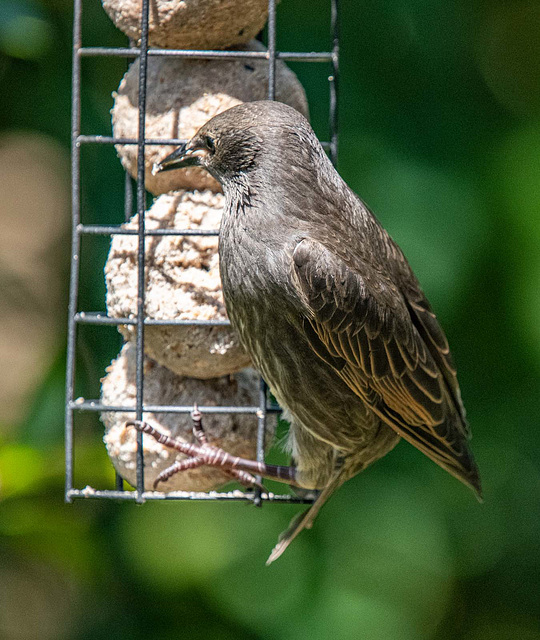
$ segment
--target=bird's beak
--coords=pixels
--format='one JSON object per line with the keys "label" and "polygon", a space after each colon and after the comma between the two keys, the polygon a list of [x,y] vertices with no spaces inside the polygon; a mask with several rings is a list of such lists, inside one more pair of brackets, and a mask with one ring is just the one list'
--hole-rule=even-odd
{"label": "bird's beak", "polygon": [[201,162],[201,157],[205,154],[205,150],[197,146],[194,146],[192,141],[188,141],[179,147],[159,163],[155,163],[152,170],[152,174],[154,175],[160,172],[172,170],[190,166],[200,166]]}

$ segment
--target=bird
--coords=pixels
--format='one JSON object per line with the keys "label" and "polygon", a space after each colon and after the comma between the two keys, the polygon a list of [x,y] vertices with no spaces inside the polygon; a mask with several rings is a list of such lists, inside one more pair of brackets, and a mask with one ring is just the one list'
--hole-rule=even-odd
{"label": "bird", "polygon": [[240,104],[213,117],[190,139],[154,167],[155,172],[200,165],[221,183],[226,198],[219,235],[219,261],[224,299],[230,323],[290,422],[287,444],[293,463],[290,467],[240,459],[200,441],[200,445],[177,445],[178,449],[191,456],[191,464],[217,464],[250,477],[254,473],[305,489],[318,490],[318,497],[308,510],[296,516],[271,553],[268,564],[278,558],[303,529],[310,528],[322,505],[338,487],[392,450],[399,440],[404,439],[474,491],[481,501],[480,475],[469,444],[470,432],[448,341],[412,269],[400,248],[361,199],[351,190],[333,166],[307,120],[293,108],[272,100]]}

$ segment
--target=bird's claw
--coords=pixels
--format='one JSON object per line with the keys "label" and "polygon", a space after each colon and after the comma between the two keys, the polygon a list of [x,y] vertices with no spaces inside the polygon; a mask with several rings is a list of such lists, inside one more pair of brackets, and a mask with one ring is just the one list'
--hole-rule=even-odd
{"label": "bird's claw", "polygon": [[209,444],[206,434],[202,425],[202,416],[196,404],[191,414],[193,422],[193,434],[199,445],[189,444],[164,434],[145,422],[136,420],[128,422],[125,426],[133,426],[138,430],[150,435],[160,443],[165,446],[181,452],[188,456],[186,459],[176,461],[157,476],[153,484],[154,491],[160,483],[168,481],[172,476],[180,472],[204,466],[211,466],[220,468],[225,473],[245,487],[255,487],[266,493],[266,488],[254,475],[246,471],[224,466],[224,460],[235,460],[221,448]]}

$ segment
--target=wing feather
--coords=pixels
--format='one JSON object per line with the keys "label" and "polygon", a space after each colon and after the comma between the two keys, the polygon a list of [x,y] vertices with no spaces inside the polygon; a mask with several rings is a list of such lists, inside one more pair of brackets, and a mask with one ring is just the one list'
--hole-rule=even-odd
{"label": "wing feather", "polygon": [[[478,471],[466,441],[467,427],[455,371],[446,338],[419,287],[403,291],[386,275],[369,264],[357,264],[337,256],[320,243],[310,239],[303,239],[297,244],[293,256],[294,281],[305,306],[304,324],[307,337],[317,355],[335,368],[348,386],[363,399],[381,419],[433,460],[479,493],[480,489]],[[416,283],[411,271],[411,283]]]}

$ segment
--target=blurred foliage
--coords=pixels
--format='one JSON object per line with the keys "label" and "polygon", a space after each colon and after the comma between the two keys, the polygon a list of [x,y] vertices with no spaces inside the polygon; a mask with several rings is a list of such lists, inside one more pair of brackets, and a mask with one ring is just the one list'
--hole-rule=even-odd
{"label": "blurred foliage", "polygon": [[[28,407],[26,420],[12,427],[0,450],[0,636],[9,640],[114,638],[292,640],[300,637],[381,640],[539,640],[540,636],[540,194],[540,4],[533,1],[389,0],[341,1],[340,171],[352,187],[365,199],[406,252],[446,328],[457,362],[485,488],[485,503],[479,506],[464,488],[406,443],[341,489],[324,510],[311,532],[306,532],[274,566],[263,566],[269,551],[296,508],[269,504],[261,510],[242,504],[118,504],[108,501],[62,504],[63,344]],[[46,134],[70,149],[71,2],[67,0],[0,0],[0,135],[15,130]],[[83,150],[83,213],[85,222],[118,223],[123,217],[123,176],[113,150],[96,146]],[[328,0],[282,0],[278,10],[278,47],[284,50],[324,50],[330,46]],[[109,133],[111,97],[125,69],[125,60],[99,59],[83,60],[83,133]],[[111,487],[113,480],[101,440],[102,428],[96,416],[81,415],[77,423],[76,454],[78,484]],[[118,351],[120,340],[113,329],[84,327],[79,351],[78,394],[95,397],[104,367]],[[80,310],[104,308],[103,266],[108,244],[97,238],[83,239]],[[315,129],[323,139],[328,135],[326,66],[292,64],[307,89]],[[113,27],[97,0],[84,1],[84,45],[125,46],[125,37]]]}

